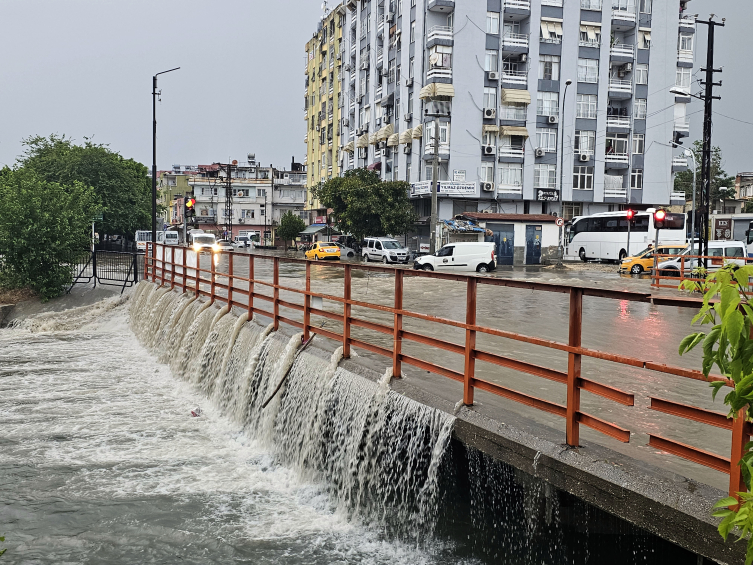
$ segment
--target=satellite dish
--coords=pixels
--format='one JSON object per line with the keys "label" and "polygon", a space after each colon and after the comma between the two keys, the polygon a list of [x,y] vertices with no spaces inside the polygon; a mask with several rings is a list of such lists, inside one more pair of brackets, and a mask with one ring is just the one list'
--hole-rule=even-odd
{"label": "satellite dish", "polygon": [[232,165],[237,165],[238,163],[238,161],[237,160],[233,160],[232,163]]}
{"label": "satellite dish", "polygon": [[430,62],[430,64],[435,65],[438,63],[439,58],[439,54],[437,53],[432,53],[429,60]]}

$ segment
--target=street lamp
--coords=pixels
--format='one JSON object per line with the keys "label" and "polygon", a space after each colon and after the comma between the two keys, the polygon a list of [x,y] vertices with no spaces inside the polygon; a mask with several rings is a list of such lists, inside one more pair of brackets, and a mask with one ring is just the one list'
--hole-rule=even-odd
{"label": "street lamp", "polygon": [[695,233],[696,211],[696,183],[697,163],[694,152],[689,149],[685,149],[683,153],[685,157],[692,157],[693,161],[693,178],[692,197],[691,240],[691,246],[690,255],[694,255]]}
{"label": "street lamp", "polygon": [[152,253],[153,259],[156,259],[156,220],[157,202],[156,155],[156,134],[157,130],[156,113],[157,83],[157,76],[180,69],[179,67],[160,72],[153,75],[153,90],[152,94],[153,98],[153,154],[152,177],[152,238]]}
{"label": "street lamp", "polygon": [[[565,83],[565,87],[563,95],[562,106],[561,104],[559,135],[560,139],[559,172],[559,193],[560,215],[564,218],[563,209],[563,180],[564,154],[564,119],[567,89],[572,84],[572,80],[567,79]],[[562,267],[564,256],[563,231],[565,226],[559,226],[559,256],[558,267]]]}

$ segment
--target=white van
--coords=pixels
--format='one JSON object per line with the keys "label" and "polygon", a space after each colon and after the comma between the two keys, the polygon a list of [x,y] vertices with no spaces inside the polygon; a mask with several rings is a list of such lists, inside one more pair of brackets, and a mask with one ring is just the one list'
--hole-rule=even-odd
{"label": "white van", "polygon": [[409,262],[410,254],[409,250],[392,238],[386,237],[366,237],[362,249],[362,255],[366,262],[373,261],[382,262],[386,264],[391,263],[403,263],[407,264]]}
{"label": "white van", "polygon": [[465,271],[485,273],[496,269],[495,244],[491,242],[459,242],[445,245],[432,255],[421,256],[415,259],[414,268],[430,271],[445,272],[461,272]]}
{"label": "white van", "polygon": [[191,239],[191,246],[195,251],[199,252],[205,250],[212,251],[216,243],[216,239],[214,235],[202,232],[200,233],[192,233],[190,237]]}
{"label": "white van", "polygon": [[[722,267],[724,263],[734,263],[742,266],[746,264],[747,249],[745,243],[738,241],[730,241],[718,240],[708,242],[708,256],[715,257],[719,257],[719,259],[712,258],[707,261],[707,265],[708,271],[715,271]],[[670,260],[663,261],[656,266],[660,276],[680,276],[681,265],[683,262],[682,257],[690,254],[690,246],[683,253]],[[689,276],[691,272],[696,266],[699,260],[697,259],[684,259],[684,268],[685,276]],[[700,250],[696,245],[693,255],[700,255]],[[723,258],[735,258],[733,259],[721,259]]]}
{"label": "white van", "polygon": [[[139,230],[135,232],[135,239],[138,252],[146,252],[147,243],[152,241],[152,236],[151,230]],[[157,239],[157,243],[164,243],[164,231],[156,231]]]}
{"label": "white van", "polygon": [[164,243],[167,245],[179,245],[180,241],[180,234],[176,231],[166,231],[164,234]]}

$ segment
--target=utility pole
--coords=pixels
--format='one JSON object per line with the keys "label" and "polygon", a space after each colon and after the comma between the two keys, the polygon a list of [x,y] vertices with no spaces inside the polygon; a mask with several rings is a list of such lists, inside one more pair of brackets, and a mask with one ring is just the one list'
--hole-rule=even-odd
{"label": "utility pole", "polygon": [[439,166],[439,123],[438,116],[435,116],[434,124],[433,151],[432,178],[431,202],[430,237],[430,254],[436,253],[437,248],[436,236],[438,219],[438,188]]}
{"label": "utility pole", "polygon": [[[721,100],[721,96],[713,96],[713,87],[722,85],[721,81],[714,83],[714,73],[721,73],[722,69],[714,69],[714,38],[716,26],[724,26],[725,18],[720,22],[714,22],[712,14],[708,21],[696,20],[696,23],[708,25],[706,67],[700,70],[706,73],[705,80],[700,83],[705,87],[704,97],[704,115],[702,165],[701,222],[700,220],[701,252],[703,256],[708,256],[709,225],[711,166],[711,154],[712,148],[711,144],[712,130],[712,104],[714,99]],[[703,259],[705,269],[707,266],[707,259]]]}
{"label": "utility pole", "polygon": [[[559,113],[559,123],[558,130],[560,148],[559,153],[559,200],[560,208],[559,212],[560,216],[564,218],[563,207],[563,180],[564,158],[564,131],[565,125],[564,120],[565,106],[568,87],[572,84],[572,80],[567,79],[565,83],[561,110]],[[564,225],[559,227],[559,253],[557,266],[561,268],[563,266],[564,254],[564,243],[563,239],[564,231]]]}

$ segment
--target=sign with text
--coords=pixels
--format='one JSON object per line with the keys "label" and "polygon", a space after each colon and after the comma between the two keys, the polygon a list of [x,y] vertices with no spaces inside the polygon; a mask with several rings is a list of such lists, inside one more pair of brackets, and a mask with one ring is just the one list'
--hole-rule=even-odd
{"label": "sign with text", "polygon": [[543,189],[537,189],[537,201],[559,201],[559,190]]}
{"label": "sign with text", "polygon": [[[474,182],[463,182],[444,180],[438,181],[437,192],[441,195],[477,195],[477,184]],[[431,181],[422,181],[411,184],[411,196],[416,196],[426,194],[431,194]]]}
{"label": "sign with text", "polygon": [[732,240],[732,223],[731,219],[720,219],[714,218],[714,240]]}
{"label": "sign with text", "polygon": [[453,181],[458,182],[462,182],[466,181],[466,171],[464,170],[453,170]]}

